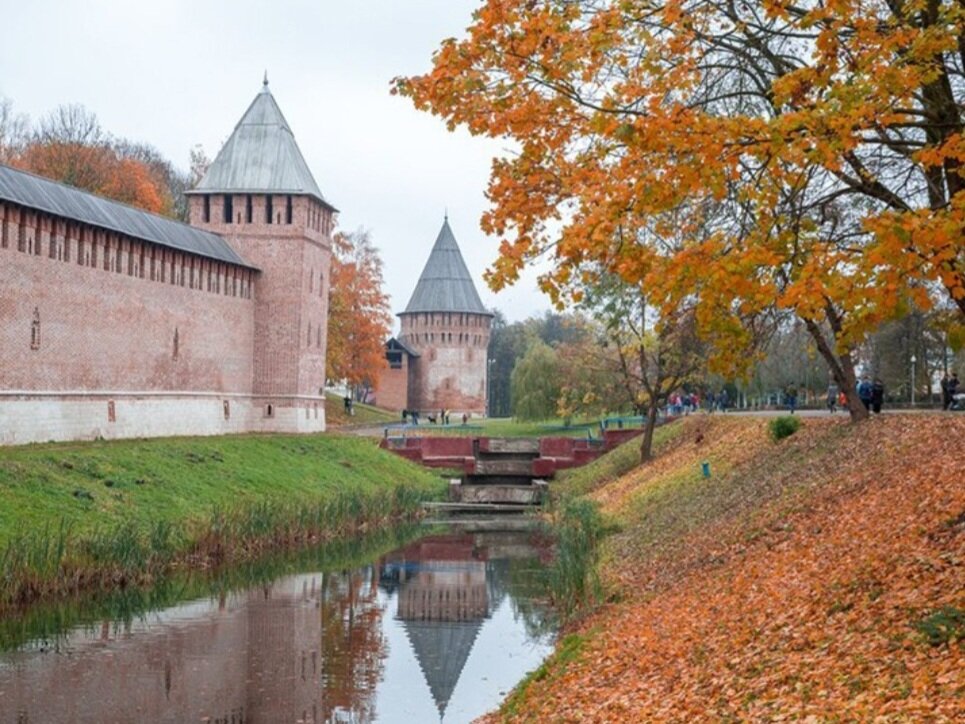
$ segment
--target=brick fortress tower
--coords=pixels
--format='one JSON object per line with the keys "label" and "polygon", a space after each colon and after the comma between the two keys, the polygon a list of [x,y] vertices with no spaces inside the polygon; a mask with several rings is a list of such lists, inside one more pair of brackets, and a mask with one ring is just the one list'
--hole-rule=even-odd
{"label": "brick fortress tower", "polygon": [[271,92],[267,80],[195,189],[190,192],[190,225],[219,234],[250,264],[260,270],[255,280],[252,402],[262,417],[259,429],[293,432],[311,432],[325,429],[324,392],[331,237],[336,209],[324,199]]}
{"label": "brick fortress tower", "polygon": [[[463,413],[485,414],[487,385],[487,353],[493,314],[483,306],[446,217],[405,312],[399,313],[401,329],[397,344],[407,359],[407,409],[432,414],[444,408],[457,416]],[[389,355],[393,346],[390,340]]]}

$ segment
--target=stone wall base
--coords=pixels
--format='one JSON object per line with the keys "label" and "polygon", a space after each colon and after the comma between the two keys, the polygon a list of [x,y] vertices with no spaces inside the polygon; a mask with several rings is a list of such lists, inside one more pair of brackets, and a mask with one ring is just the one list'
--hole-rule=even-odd
{"label": "stone wall base", "polygon": [[245,395],[220,395],[213,393],[91,393],[77,394],[0,392],[0,445],[15,445],[39,442],[172,436],[204,436],[251,432],[312,433],[325,431],[324,398],[264,398]]}

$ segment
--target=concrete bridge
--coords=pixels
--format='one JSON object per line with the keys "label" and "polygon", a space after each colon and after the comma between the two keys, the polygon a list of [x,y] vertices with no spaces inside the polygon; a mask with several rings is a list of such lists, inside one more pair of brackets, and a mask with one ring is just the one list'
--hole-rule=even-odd
{"label": "concrete bridge", "polygon": [[462,504],[496,504],[533,505],[542,501],[547,481],[553,478],[557,471],[585,465],[624,442],[642,433],[641,429],[613,429],[604,431],[602,439],[595,439],[552,436],[537,438],[511,438],[452,436],[384,437],[380,446],[423,466],[458,471],[462,476],[450,487],[450,502]]}

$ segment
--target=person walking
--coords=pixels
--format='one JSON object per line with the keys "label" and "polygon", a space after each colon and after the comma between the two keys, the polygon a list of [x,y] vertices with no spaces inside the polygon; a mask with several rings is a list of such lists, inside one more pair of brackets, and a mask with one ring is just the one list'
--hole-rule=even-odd
{"label": "person walking", "polygon": [[796,407],[798,392],[796,387],[792,384],[791,384],[786,387],[784,392],[785,396],[785,402],[789,410],[790,414],[794,415]]}
{"label": "person walking", "polygon": [[839,390],[838,386],[833,382],[828,385],[826,403],[829,411],[831,414],[835,413],[837,405]]}
{"label": "person walking", "polygon": [[875,414],[880,414],[881,412],[885,388],[883,383],[879,378],[875,378],[872,387],[872,396],[871,401],[872,409]]}
{"label": "person walking", "polygon": [[857,386],[857,391],[859,398],[867,410],[871,410],[872,398],[872,384],[870,378],[865,375],[861,379]]}
{"label": "person walking", "polygon": [[948,384],[949,406],[947,409],[953,409],[956,401],[955,398],[958,393],[959,387],[959,379],[957,373],[953,372]]}

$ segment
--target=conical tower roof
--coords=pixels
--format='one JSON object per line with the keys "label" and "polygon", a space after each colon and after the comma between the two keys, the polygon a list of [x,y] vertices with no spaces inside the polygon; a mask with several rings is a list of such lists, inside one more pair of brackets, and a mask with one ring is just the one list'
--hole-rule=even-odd
{"label": "conical tower roof", "polygon": [[484,306],[478,294],[452,231],[446,217],[411,298],[403,314],[430,312],[454,312],[492,315]]}
{"label": "conical tower roof", "polygon": [[271,92],[266,79],[262,89],[256,96],[198,185],[190,193],[258,193],[310,195],[331,208],[323,196],[302,155],[291,130]]}
{"label": "conical tower roof", "polygon": [[482,621],[459,622],[419,621],[407,620],[402,623],[441,718],[443,718],[461,674],[482,625]]}

